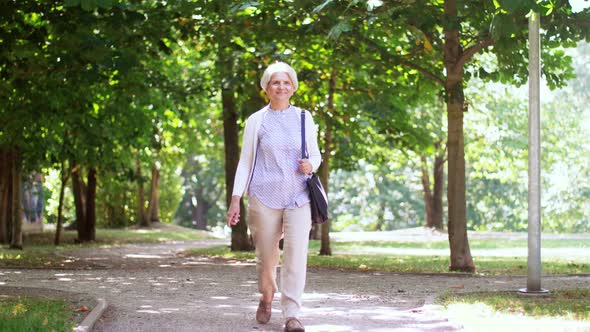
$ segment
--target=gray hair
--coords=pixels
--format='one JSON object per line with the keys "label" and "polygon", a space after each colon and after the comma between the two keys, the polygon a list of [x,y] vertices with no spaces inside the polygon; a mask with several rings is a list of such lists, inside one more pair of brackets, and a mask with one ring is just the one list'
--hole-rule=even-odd
{"label": "gray hair", "polygon": [[266,91],[266,89],[273,74],[279,72],[285,72],[289,77],[293,85],[294,91],[296,91],[298,87],[298,80],[297,75],[295,71],[291,66],[286,63],[282,62],[275,62],[267,67],[262,76],[260,83],[262,89]]}

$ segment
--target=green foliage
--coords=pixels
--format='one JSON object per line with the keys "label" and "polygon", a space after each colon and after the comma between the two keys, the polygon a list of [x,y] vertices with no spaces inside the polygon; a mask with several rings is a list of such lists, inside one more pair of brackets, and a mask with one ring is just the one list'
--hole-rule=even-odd
{"label": "green foliage", "polygon": [[[465,85],[479,75],[482,79],[517,85],[523,85],[528,78],[527,15],[542,8],[548,9],[541,12],[544,32],[542,36],[543,52],[542,56],[543,74],[551,88],[563,87],[572,76],[571,58],[564,56],[562,47],[572,47],[575,41],[588,38],[587,20],[590,14],[589,8],[579,13],[573,13],[567,1],[542,1],[538,4],[534,1],[477,1],[414,1],[408,6],[404,3],[380,2],[377,10],[372,6],[365,8],[365,2],[347,1],[342,2],[326,1],[315,9],[319,12],[337,12],[340,16],[332,25],[337,33],[332,33],[342,44],[358,42],[360,53],[375,61],[383,62],[391,72],[403,72],[406,86],[430,80],[432,85],[438,85],[439,95],[451,96],[450,90],[456,88],[456,83]],[[502,208],[495,209],[485,205],[491,203],[495,198],[483,202],[469,195],[468,205],[478,204],[483,206],[470,209],[470,219],[481,217],[486,219],[487,224],[504,224],[507,218],[517,230],[522,222],[513,218],[519,214],[520,202],[511,203],[523,193],[518,189],[508,193],[508,199],[498,203]],[[464,183],[463,158],[451,160],[459,166],[448,168],[453,182],[449,187],[448,197],[463,200]],[[449,149],[461,157],[464,151],[462,131],[449,132]],[[489,64],[474,60],[474,55],[483,52],[494,59]],[[459,212],[454,223],[460,227],[465,223],[473,228],[474,220],[467,221]],[[463,122],[449,116],[449,122],[454,121],[462,130]],[[471,186],[489,188],[494,182]],[[464,102],[462,92],[455,95],[460,103]],[[450,201],[461,206],[465,202]],[[412,74],[419,78],[412,81]],[[424,94],[436,91],[432,88]],[[413,98],[402,98],[407,102]],[[454,211],[463,211],[460,207]],[[493,163],[492,159],[484,161]]]}
{"label": "green foliage", "polygon": [[[26,169],[53,168],[63,160],[80,164],[83,168],[99,166],[98,211],[99,223],[114,226],[124,226],[136,221],[136,211],[135,182],[145,180],[134,176],[136,157],[141,158],[144,171],[156,162],[162,163],[160,206],[163,220],[171,221],[182,195],[178,166],[184,152],[178,146],[191,144],[195,131],[177,137],[176,131],[184,126],[180,118],[188,119],[201,110],[187,97],[208,91],[204,68],[208,60],[192,50],[201,40],[177,40],[184,28],[176,10],[187,3],[166,6],[149,2],[130,4],[101,0],[67,1],[64,7],[41,3],[20,2],[2,13],[9,19],[2,37],[8,48],[0,55],[3,91],[13,91],[2,95],[4,105],[0,111],[0,144],[12,145],[22,151]],[[50,204],[50,218],[56,206]],[[66,205],[66,216],[73,213]],[[185,115],[177,113],[181,106]],[[184,58],[179,54],[191,54]]]}
{"label": "green foliage", "polygon": [[[226,222],[224,218],[226,209],[224,200],[222,199],[224,191],[223,182],[222,156],[218,153],[211,153],[207,155],[197,155],[190,157],[183,170],[183,177],[184,181],[183,188],[185,194],[182,201],[178,207],[175,217],[175,223],[187,227],[195,227],[199,220],[194,220],[193,209],[197,209],[198,205],[202,205],[204,215],[197,216],[197,218],[205,218],[202,222],[210,227],[221,226]],[[216,151],[221,152],[221,148]]]}
{"label": "green foliage", "polygon": [[393,161],[376,166],[363,161],[358,162],[356,171],[337,171],[332,174],[329,192],[332,220],[332,228],[337,231],[342,230],[350,231],[361,230],[388,230],[411,227],[422,224],[424,219],[424,209],[419,182],[419,176],[403,161],[408,161],[401,154],[397,154]]}
{"label": "green foliage", "polygon": [[[588,10],[573,14],[567,1],[459,1],[460,21],[444,21],[442,1],[361,2],[357,1],[251,1],[238,4],[230,1],[126,2],[107,0],[67,0],[62,7],[50,2],[21,1],[0,5],[2,22],[0,62],[0,146],[12,146],[22,153],[24,170],[55,170],[62,161],[80,163],[83,169],[99,167],[98,218],[102,225],[124,226],[136,223],[136,189],[140,182],[147,191],[151,166],[161,164],[161,219],[191,226],[194,210],[200,203],[209,226],[224,225],[224,136],[221,91],[229,92],[239,115],[238,124],[266,103],[258,84],[263,67],[278,59],[293,63],[302,82],[293,103],[312,111],[320,130],[320,141],[323,148],[328,127],[332,130],[331,156],[332,181],[330,192],[336,229],[395,228],[424,221],[419,181],[419,156],[436,154],[433,142],[443,142],[446,130],[442,116],[444,65],[442,28],[451,25],[460,28],[463,51],[493,38],[493,46],[465,64],[466,78],[480,90],[498,88],[477,83],[494,81],[520,85],[527,80],[526,16],[531,9],[542,11],[543,74],[550,88],[560,88],[573,76],[572,63],[578,76],[569,88],[559,90],[560,98],[547,103],[544,127],[544,186],[551,189],[543,194],[545,228],[552,231],[587,231],[590,188],[584,120],[589,118],[583,107],[588,104],[587,45],[576,56],[563,50],[587,35]],[[524,175],[526,148],[524,101],[508,94],[472,94],[467,115],[468,200],[469,228],[523,230],[526,222]],[[49,177],[46,213],[49,221],[55,219],[58,184],[55,173]],[[74,219],[70,188],[66,188],[66,220]],[[136,174],[136,160],[140,160],[143,176]],[[334,108],[327,107],[330,94]]]}
{"label": "green foliage", "polygon": [[74,329],[74,312],[72,306],[67,301],[59,299],[45,299],[26,297],[3,297],[0,300],[0,321],[2,321],[2,331],[10,332],[27,331],[67,331]]}
{"label": "green foliage", "polygon": [[136,206],[137,206],[135,191],[129,189],[134,188],[134,183],[128,178],[126,173],[118,172],[112,170],[102,171],[102,176],[98,177],[97,200],[97,225],[104,227],[114,227],[112,228],[126,227],[137,222]]}
{"label": "green foliage", "polygon": [[[97,196],[97,205],[98,207],[97,220],[98,225],[105,227],[127,227],[138,223],[137,216],[137,198],[136,191],[137,185],[134,178],[130,178],[128,173],[105,172],[104,177],[100,178]],[[160,170],[160,192],[159,207],[160,221],[168,223],[173,221],[174,214],[182,197],[182,180],[179,175],[179,170],[171,167],[167,167]],[[146,188],[146,193],[149,193],[149,184]]]}
{"label": "green foliage", "polygon": [[173,222],[178,208],[183,196],[183,180],[180,175],[181,169],[180,167],[173,168],[171,163],[170,166],[163,169],[162,168],[160,182],[160,201],[159,199],[160,215],[161,221],[169,223]]}
{"label": "green foliage", "polygon": [[[184,193],[177,207],[173,222],[188,227],[195,227],[194,212],[203,212],[195,218],[200,222],[212,227],[224,225],[225,209],[224,193],[223,126],[219,98],[207,95],[202,92],[193,96],[183,106],[178,109],[178,117],[175,128],[170,128],[170,132],[173,133],[171,145],[176,147],[181,153],[180,157],[182,167],[179,178],[182,182],[180,192]],[[205,85],[215,83],[211,74],[212,68],[208,66],[192,66],[195,73],[187,77],[200,76],[209,80],[201,82],[200,89],[215,91],[214,87]],[[191,63],[203,60],[196,59],[189,61],[182,67],[191,67]]]}
{"label": "green foliage", "polygon": [[[526,193],[527,175],[526,171],[527,133],[527,110],[524,101],[515,97],[505,87],[497,87],[494,94],[486,95],[478,89],[478,96],[472,100],[473,111],[466,115],[467,136],[466,145],[468,216],[468,226],[472,229],[508,229],[516,231],[525,230],[527,217]],[[497,96],[503,91],[503,99]]]}
{"label": "green foliage", "polygon": [[[43,184],[45,191],[44,198],[45,200],[44,205],[44,222],[52,224],[57,223],[57,213],[59,201],[59,195],[61,184],[59,170],[55,169],[48,169],[43,172],[45,175]],[[64,203],[63,212],[64,223],[66,224],[75,220],[74,198],[71,190],[71,186],[66,186],[64,193]]]}
{"label": "green foliage", "polygon": [[[515,90],[503,85],[483,84],[474,79],[473,89],[469,91],[472,112],[466,114],[466,137],[468,225],[471,229],[484,230],[525,230],[527,226],[527,179],[528,119],[526,93],[525,89]],[[569,86],[552,92],[544,91],[542,109],[542,218],[544,232],[589,232],[587,215],[590,185],[588,181],[589,165],[588,152],[590,148],[585,137],[588,129],[585,120],[590,117],[586,106],[590,100],[586,91],[579,91],[579,84],[586,84],[588,72],[584,67],[588,60],[586,53],[587,44],[581,44],[579,50],[567,52],[575,55],[577,62],[575,66],[578,77],[570,82]]]}
{"label": "green foliage", "polygon": [[79,6],[83,9],[87,11],[98,9],[107,9],[111,7],[114,1],[110,0],[65,0],[64,5],[67,7],[75,7]]}

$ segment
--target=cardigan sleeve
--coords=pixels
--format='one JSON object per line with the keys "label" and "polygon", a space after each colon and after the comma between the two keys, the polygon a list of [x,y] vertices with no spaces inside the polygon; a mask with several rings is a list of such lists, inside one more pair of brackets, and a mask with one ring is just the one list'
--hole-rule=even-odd
{"label": "cardigan sleeve", "polygon": [[232,193],[233,196],[241,196],[245,193],[251,170],[252,160],[254,157],[255,140],[254,125],[251,116],[246,122],[242,142],[242,147],[239,161],[234,180],[234,183]]}
{"label": "cardigan sleeve", "polygon": [[312,116],[310,112],[306,110],[305,122],[306,129],[306,143],[309,155],[309,160],[312,166],[314,173],[318,169],[322,161],[321,156],[318,145],[317,138],[317,127],[314,122]]}

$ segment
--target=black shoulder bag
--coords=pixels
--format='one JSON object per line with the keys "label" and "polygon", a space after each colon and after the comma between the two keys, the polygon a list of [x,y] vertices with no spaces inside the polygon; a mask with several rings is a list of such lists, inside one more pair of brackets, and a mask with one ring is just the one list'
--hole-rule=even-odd
{"label": "black shoulder bag", "polygon": [[[309,193],[311,213],[312,217],[312,224],[321,224],[328,220],[329,217],[328,212],[328,202],[326,193],[317,174],[311,172],[306,181]],[[306,146],[305,123],[305,111],[301,110],[301,143],[302,159],[308,159],[308,157]]]}

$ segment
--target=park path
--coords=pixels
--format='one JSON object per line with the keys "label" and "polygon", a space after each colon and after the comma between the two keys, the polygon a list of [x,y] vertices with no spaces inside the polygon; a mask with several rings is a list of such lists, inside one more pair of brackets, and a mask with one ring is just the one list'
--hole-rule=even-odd
{"label": "park path", "polygon": [[[268,325],[257,324],[254,318],[258,298],[254,263],[184,256],[179,252],[185,249],[220,244],[223,240],[179,242],[155,245],[130,245],[116,248],[82,249],[67,253],[91,264],[88,269],[72,270],[24,270],[0,269],[0,284],[10,286],[46,288],[87,294],[107,300],[109,307],[95,326],[94,331],[282,331],[282,322],[276,298],[273,307],[273,317]],[[455,331],[461,329],[461,323],[455,319],[449,320],[437,306],[429,305],[436,294],[446,291],[470,291],[494,289],[514,290],[526,286],[526,277],[485,277],[454,275],[427,275],[374,272],[348,272],[323,269],[310,269],[301,319],[309,331]],[[550,289],[589,287],[590,276],[553,276],[543,278],[543,286]]]}

